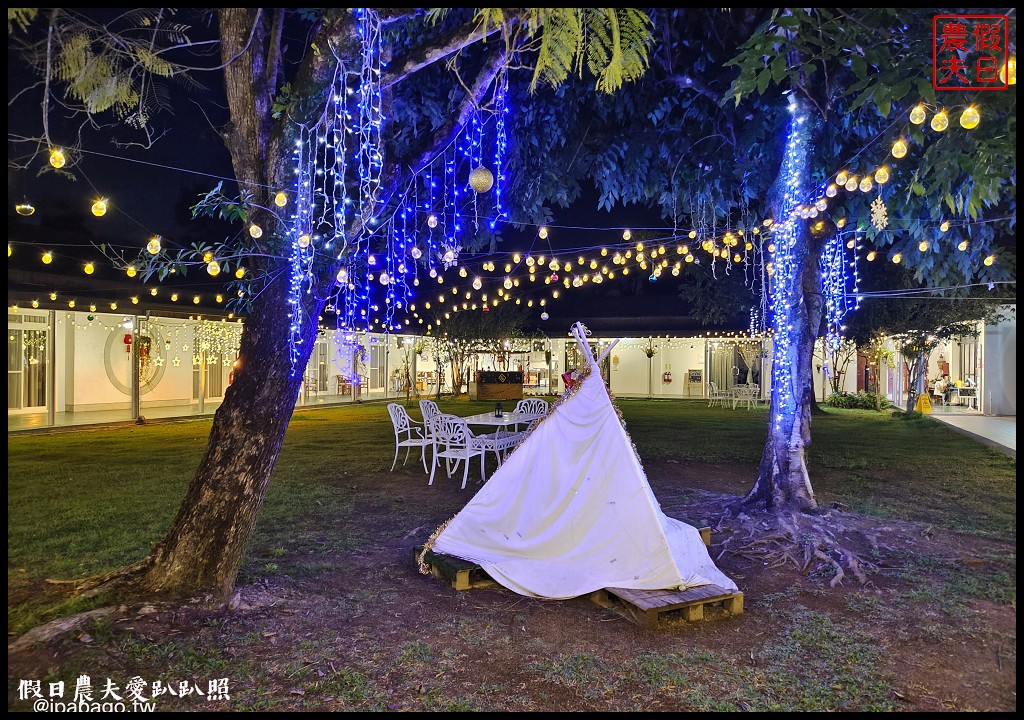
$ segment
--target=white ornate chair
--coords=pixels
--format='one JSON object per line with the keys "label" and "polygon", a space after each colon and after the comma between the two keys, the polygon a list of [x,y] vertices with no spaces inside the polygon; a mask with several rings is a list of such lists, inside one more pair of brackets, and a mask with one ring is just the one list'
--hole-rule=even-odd
{"label": "white ornate chair", "polygon": [[388,411],[394,427],[396,444],[395,455],[391,471],[393,471],[397,462],[397,458],[401,447],[407,447],[406,457],[403,462],[403,467],[408,459],[412,447],[419,447],[421,451],[421,460],[425,471],[427,470],[426,461],[426,447],[431,445],[431,440],[424,436],[418,422],[412,420],[403,406],[397,403],[388,403]]}
{"label": "white ornate chair", "polygon": [[[541,398],[526,398],[518,401],[514,409],[514,414],[522,413],[546,415],[549,408],[549,402]],[[519,423],[516,423],[516,429],[519,430]]]}
{"label": "white ornate chair", "polygon": [[717,404],[724,408],[726,401],[732,402],[732,394],[726,390],[720,390],[715,382],[709,382],[709,407],[713,406]]}
{"label": "white ornate chair", "polygon": [[430,444],[434,452],[436,451],[433,427],[436,419],[442,414],[436,402],[428,399],[420,399],[419,405],[423,420],[424,430],[424,436],[430,440]]}
{"label": "white ornate chair", "polygon": [[485,468],[486,452],[491,449],[485,441],[475,436],[464,419],[454,415],[441,413],[433,423],[434,455],[428,485],[433,484],[434,474],[441,458],[445,459],[447,476],[451,476],[453,468],[457,468],[459,462],[465,462],[463,474],[462,489],[466,488],[470,460],[474,457],[480,457],[481,481],[485,480]]}

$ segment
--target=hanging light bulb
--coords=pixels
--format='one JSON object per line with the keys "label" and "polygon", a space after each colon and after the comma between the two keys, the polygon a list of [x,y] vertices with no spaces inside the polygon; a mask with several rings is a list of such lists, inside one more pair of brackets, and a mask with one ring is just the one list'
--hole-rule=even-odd
{"label": "hanging light bulb", "polygon": [[95,269],[94,263],[90,262],[86,262],[83,267],[85,274],[90,275],[94,273]]}
{"label": "hanging light bulb", "polygon": [[980,122],[980,115],[974,106],[970,106],[961,113],[960,120],[960,125],[965,129],[969,130],[975,128]]}
{"label": "hanging light bulb", "polygon": [[959,251],[966,251],[969,246],[969,242],[967,239],[963,239],[958,245],[957,247]]}
{"label": "hanging light bulb", "polygon": [[1009,85],[1015,85],[1016,81],[1016,61],[1015,56],[1010,56],[1000,70],[998,77],[1002,83]]}
{"label": "hanging light bulb", "polygon": [[834,183],[830,183],[827,187],[825,193],[827,197],[831,198],[836,196],[837,192],[837,185]]}
{"label": "hanging light bulb", "polygon": [[245,275],[246,271],[244,267],[238,267],[235,272],[235,277],[239,279],[240,279]]}
{"label": "hanging light bulb", "polygon": [[877,169],[874,175],[874,179],[879,185],[884,184],[889,181],[890,176],[888,171],[886,167],[882,166]]}
{"label": "hanging light bulb", "polygon": [[61,148],[54,148],[50,150],[49,162],[53,168],[59,169],[65,166],[66,162],[66,157]]}
{"label": "hanging light bulb", "polygon": [[277,207],[283,207],[287,204],[288,200],[287,194],[283,191],[278,191],[275,195],[274,202]]}
{"label": "hanging light bulb", "polygon": [[847,180],[845,184],[846,190],[852,192],[857,190],[858,185],[857,176],[850,176]]}
{"label": "hanging light bulb", "polygon": [[473,280],[472,285],[472,287],[476,290],[480,290],[482,286],[482,282],[481,278],[477,277]]}
{"label": "hanging light bulb", "polygon": [[859,183],[859,189],[863,192],[870,192],[874,186],[871,177],[866,175]]}
{"label": "hanging light bulb", "polygon": [[875,260],[877,256],[877,252],[874,250],[872,250],[868,252],[866,256],[866,260],[870,262]]}
{"label": "hanging light bulb", "polygon": [[223,301],[223,295],[221,294],[216,294],[215,299],[216,303],[222,303]]}
{"label": "hanging light bulb", "polygon": [[68,307],[70,308],[74,308],[76,305],[76,301],[72,299],[68,303]]}
{"label": "hanging light bulb", "polygon": [[410,250],[410,254],[412,258],[417,260],[422,257],[422,250],[418,247],[414,247]]}
{"label": "hanging light bulb", "polygon": [[630,230],[626,228],[623,232],[622,237],[624,241],[630,241],[632,236]]}
{"label": "hanging light bulb", "polygon": [[548,231],[546,227],[542,226],[538,231],[538,235],[540,239],[546,239],[548,236]]}
{"label": "hanging light bulb", "polygon": [[943,221],[940,225],[939,227],[940,231],[944,233],[949,230],[950,226],[950,225],[949,221]]}
{"label": "hanging light bulb", "polygon": [[200,296],[197,295],[193,297],[193,303],[195,304],[199,304],[201,300]]}
{"label": "hanging light bulb", "polygon": [[918,246],[920,252],[926,252],[930,246],[928,240],[922,240]]}
{"label": "hanging light bulb", "polygon": [[996,256],[994,254],[987,256],[983,261],[985,266],[991,266],[995,262]]}
{"label": "hanging light bulb", "polygon": [[926,113],[923,104],[919,104],[910,111],[909,118],[912,123],[918,125],[922,124],[926,118]]}
{"label": "hanging light bulb", "polygon": [[892,262],[896,264],[897,264],[901,263],[902,259],[902,254],[900,253],[896,253],[892,258]]}
{"label": "hanging light bulb", "polygon": [[91,207],[91,211],[94,216],[101,217],[106,214],[108,207],[108,200],[105,198],[101,198],[94,202]]}
{"label": "hanging light bulb", "polygon": [[130,278],[137,276],[137,271],[134,265],[128,265],[125,269],[126,275]]}
{"label": "hanging light bulb", "polygon": [[906,144],[902,138],[896,140],[891,149],[891,153],[896,159],[902,158],[906,155],[908,149]]}
{"label": "hanging light bulb", "polygon": [[22,216],[30,216],[35,213],[35,209],[26,199],[23,202],[16,205],[15,209],[18,214]]}
{"label": "hanging light bulb", "polygon": [[41,259],[42,263],[47,265],[52,263],[54,257],[52,251],[46,251],[42,254]]}
{"label": "hanging light bulb", "polygon": [[339,269],[339,270],[336,276],[336,279],[339,284],[343,284],[347,283],[348,279],[348,272],[347,268],[343,267]]}
{"label": "hanging light bulb", "polygon": [[33,308],[38,308],[40,303],[37,299],[31,300],[31,304]]}
{"label": "hanging light bulb", "polygon": [[161,237],[157,235],[151,238],[147,244],[146,248],[149,253],[153,255],[158,254],[161,250]]}
{"label": "hanging light bulb", "polygon": [[263,234],[263,230],[258,224],[252,223],[249,227],[249,232],[250,236],[254,239],[260,238]]}
{"label": "hanging light bulb", "polygon": [[836,177],[835,181],[837,185],[841,186],[845,186],[849,178],[849,174],[845,170],[839,172]]}
{"label": "hanging light bulb", "polygon": [[933,130],[937,132],[941,132],[947,129],[949,122],[945,110],[940,110],[932,119],[930,125]]}
{"label": "hanging light bulb", "polygon": [[49,296],[51,301],[55,301],[57,298],[58,297],[56,292],[51,292]]}
{"label": "hanging light bulb", "polygon": [[215,277],[220,274],[220,265],[218,261],[214,259],[210,261],[207,265],[207,270],[208,274]]}
{"label": "hanging light bulb", "polygon": [[432,214],[428,216],[427,223],[428,227],[432,228],[436,228],[438,224],[438,219],[436,215]]}

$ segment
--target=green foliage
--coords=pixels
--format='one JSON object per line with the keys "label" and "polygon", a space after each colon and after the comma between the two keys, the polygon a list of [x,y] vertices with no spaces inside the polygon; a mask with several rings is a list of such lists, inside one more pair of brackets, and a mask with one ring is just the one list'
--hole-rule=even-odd
{"label": "green foliage", "polygon": [[854,393],[842,391],[843,392],[833,393],[828,396],[825,401],[826,405],[837,408],[870,410],[883,409],[890,407],[889,401],[884,397],[880,398],[873,393],[862,391]]}
{"label": "green foliage", "polygon": [[38,8],[8,8],[8,29],[9,35],[16,26],[20,31],[24,31],[27,27],[38,15]]}
{"label": "green foliage", "polygon": [[[981,93],[982,124],[970,132],[959,127],[955,117],[971,98],[952,97],[954,92],[937,99],[931,84],[933,10],[908,8],[804,9],[776,10],[743,44],[739,53],[727,64],[739,70],[727,95],[738,104],[758,95],[774,100],[773,90],[791,91],[809,100],[825,123],[815,154],[817,182],[828,182],[840,168],[862,176],[887,163],[891,180],[879,193],[854,193],[841,198],[847,217],[868,218],[868,204],[880,194],[888,207],[890,225],[882,231],[862,221],[861,228],[872,245],[903,253],[903,265],[913,269],[917,283],[934,286],[953,285],[980,279],[994,281],[1014,276],[1012,232],[1015,222],[1015,93]],[[950,128],[942,133],[908,122],[909,110],[924,102],[930,116],[941,106],[950,112]],[[905,158],[896,161],[887,154],[893,142],[901,136],[911,149]],[[936,231],[942,220],[954,220],[955,237]],[[1000,261],[985,267],[980,261],[998,246]],[[969,237],[972,247],[966,252],[954,250],[961,237]],[[930,241],[927,250],[917,248],[922,240]]]}
{"label": "green foliage", "polygon": [[292,94],[292,87],[290,83],[285,83],[279,90],[278,95],[275,96],[272,106],[272,115],[275,119],[279,119],[295,101],[295,99]]}

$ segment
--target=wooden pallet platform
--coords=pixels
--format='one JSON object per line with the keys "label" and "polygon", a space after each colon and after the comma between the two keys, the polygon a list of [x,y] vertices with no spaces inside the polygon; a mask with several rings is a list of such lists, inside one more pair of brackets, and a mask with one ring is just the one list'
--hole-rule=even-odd
{"label": "wooden pallet platform", "polygon": [[[474,563],[462,559],[427,551],[423,559],[424,563],[429,567],[431,575],[446,582],[458,591],[498,586],[496,582],[488,576],[482,568]],[[415,546],[414,551],[414,560],[418,562],[424,546]]]}
{"label": "wooden pallet platform", "polygon": [[650,629],[657,629],[663,619],[678,617],[690,622],[704,619],[706,606],[720,605],[732,615],[743,614],[743,593],[730,591],[714,585],[704,585],[682,591],[672,590],[639,590],[620,588],[607,588],[591,593],[591,600],[600,606],[612,609],[641,626]]}

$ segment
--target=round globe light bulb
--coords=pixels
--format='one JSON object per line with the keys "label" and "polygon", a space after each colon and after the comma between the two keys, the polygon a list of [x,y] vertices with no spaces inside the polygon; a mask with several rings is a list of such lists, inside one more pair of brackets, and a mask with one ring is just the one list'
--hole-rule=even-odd
{"label": "round globe light bulb", "polygon": [[977,127],[980,122],[980,115],[977,110],[973,106],[969,106],[962,113],[960,117],[960,125],[965,129],[969,130]]}

